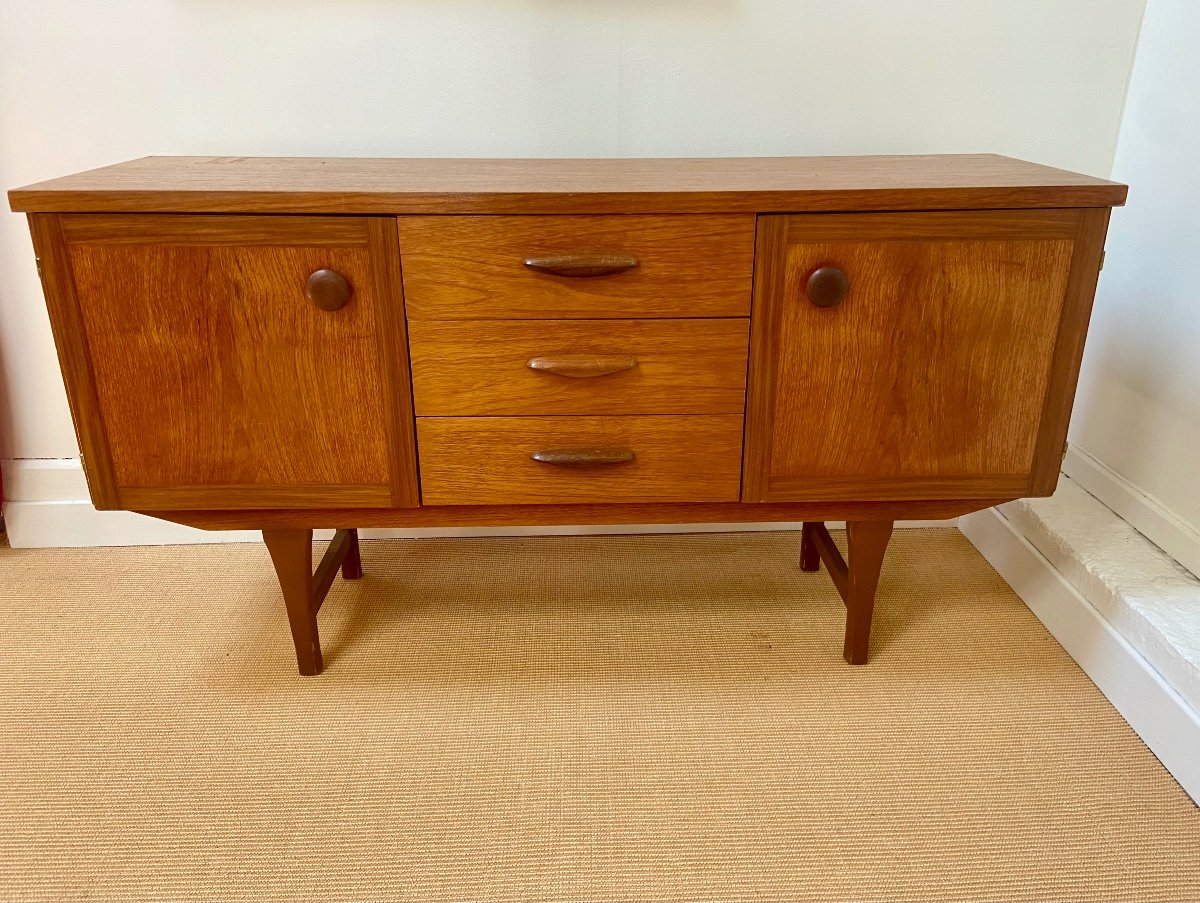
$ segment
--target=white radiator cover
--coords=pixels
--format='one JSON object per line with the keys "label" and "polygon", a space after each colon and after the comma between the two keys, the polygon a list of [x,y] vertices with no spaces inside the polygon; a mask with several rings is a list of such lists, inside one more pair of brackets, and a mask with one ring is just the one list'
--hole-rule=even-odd
{"label": "white radiator cover", "polygon": [[999,507],[1002,514],[1099,612],[1196,711],[1200,711],[1200,581],[1104,505],[1064,476],[1054,497],[1013,502]]}

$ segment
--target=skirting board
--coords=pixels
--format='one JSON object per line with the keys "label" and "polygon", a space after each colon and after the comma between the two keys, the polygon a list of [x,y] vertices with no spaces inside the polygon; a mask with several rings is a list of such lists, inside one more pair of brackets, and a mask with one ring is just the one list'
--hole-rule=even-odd
{"label": "skirting board", "polygon": [[1135,485],[1084,451],[1073,445],[1069,445],[1062,466],[1063,472],[1193,574],[1200,577],[1200,531],[1172,511],[1157,499],[1145,493]]}
{"label": "skirting board", "polygon": [[1146,661],[1053,566],[993,508],[959,518],[959,528],[1022,599],[1121,714],[1193,800],[1200,801],[1200,715],[1166,683]]}
{"label": "skirting board", "polygon": [[[87,488],[78,459],[24,459],[4,461],[5,493],[4,515],[10,546],[17,548],[192,544],[262,541],[258,531],[204,531],[129,512],[95,510],[87,500]],[[361,538],[399,538],[544,535],[584,535],[714,532],[749,532],[799,530],[800,523],[773,522],[765,523],[658,525],[649,524],[524,527],[494,527],[398,529],[362,529]],[[902,521],[897,527],[953,527],[954,521]],[[331,530],[317,533],[318,538],[329,538]]]}

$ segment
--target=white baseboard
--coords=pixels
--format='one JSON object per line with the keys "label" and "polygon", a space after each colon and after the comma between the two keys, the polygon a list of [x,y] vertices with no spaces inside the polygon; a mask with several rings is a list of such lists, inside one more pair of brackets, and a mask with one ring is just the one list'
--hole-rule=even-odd
{"label": "white baseboard", "polygon": [[1194,801],[1200,802],[1200,716],[1067,580],[994,508],[959,518],[959,528],[1022,599],[1133,728]]}
{"label": "white baseboard", "polygon": [[5,524],[10,546],[14,548],[50,548],[190,544],[261,541],[261,534],[255,531],[204,531],[130,512],[118,511],[98,511],[87,501],[7,502],[4,508]]}
{"label": "white baseboard", "polygon": [[3,461],[5,526],[10,546],[15,548],[150,545],[261,541],[261,535],[253,531],[203,531],[129,512],[96,510],[89,501],[86,482],[79,459],[21,459]]}
{"label": "white baseboard", "polygon": [[1063,472],[1193,574],[1200,577],[1200,531],[1178,515],[1157,499],[1149,495],[1101,462],[1075,446],[1070,445],[1062,465]]}
{"label": "white baseboard", "polygon": [[3,470],[5,502],[64,501],[86,501],[90,496],[79,458],[65,459],[5,459],[0,464]]}
{"label": "white baseboard", "polygon": [[[261,541],[257,531],[203,531],[129,512],[96,510],[91,506],[79,459],[21,459],[3,461],[6,501],[4,512],[10,546],[17,548],[151,545]],[[450,527],[407,529],[362,529],[362,538],[395,538],[550,535],[578,535],[727,532],[750,532],[799,530],[799,522],[768,522],[764,523],[566,525],[527,527]],[[953,527],[954,521],[901,521],[896,527]],[[317,535],[329,536],[329,530]]]}

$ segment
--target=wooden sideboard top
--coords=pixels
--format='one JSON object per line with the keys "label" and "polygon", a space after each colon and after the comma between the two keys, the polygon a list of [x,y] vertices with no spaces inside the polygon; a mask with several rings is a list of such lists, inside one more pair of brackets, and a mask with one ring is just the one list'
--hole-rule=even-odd
{"label": "wooden sideboard top", "polygon": [[782,212],[1011,208],[1108,207],[1125,202],[1126,185],[997,155],[971,155],[654,159],[527,159],[148,157],[15,189],[8,193],[12,210],[32,212],[344,213],[366,214],[623,213]]}

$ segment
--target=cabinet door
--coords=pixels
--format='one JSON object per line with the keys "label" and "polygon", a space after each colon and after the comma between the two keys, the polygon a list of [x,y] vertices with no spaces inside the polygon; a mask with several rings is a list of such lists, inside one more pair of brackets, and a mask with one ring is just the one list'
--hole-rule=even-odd
{"label": "cabinet door", "polygon": [[[40,255],[50,257],[46,290],[94,498],[99,506],[138,510],[413,506],[417,493],[395,221],[365,217],[69,215],[34,219]],[[326,274],[324,308],[308,296],[310,275],[330,269],[345,281]]]}
{"label": "cabinet door", "polygon": [[[746,501],[1016,498],[1054,489],[1107,219],[1107,211],[1046,210],[888,214],[764,216],[759,220],[743,496]],[[842,271],[845,281],[829,270],[811,284],[812,275],[825,267]]]}

